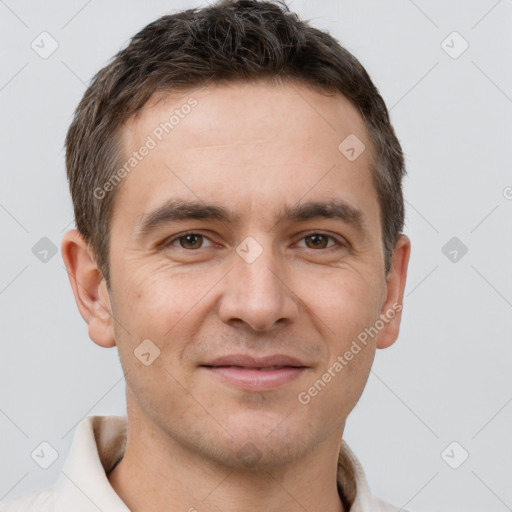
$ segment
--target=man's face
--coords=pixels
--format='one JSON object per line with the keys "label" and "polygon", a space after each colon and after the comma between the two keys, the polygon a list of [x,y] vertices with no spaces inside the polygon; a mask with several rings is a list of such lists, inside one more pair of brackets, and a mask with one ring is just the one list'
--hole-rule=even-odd
{"label": "man's face", "polygon": [[[268,467],[289,462],[325,441],[339,443],[345,420],[358,400],[367,381],[379,336],[370,337],[341,369],[335,365],[365,328],[373,327],[385,311],[387,294],[379,206],[369,167],[370,144],[362,117],[342,95],[325,96],[303,86],[277,86],[262,82],[250,85],[234,84],[217,86],[150,102],[139,117],[124,127],[123,136],[126,160],[148,142],[148,135],[157,143],[121,182],[113,214],[110,245],[112,330],[126,377],[129,419],[199,455],[232,466],[251,464]],[[172,201],[222,209],[229,217],[180,218],[163,214],[144,231],[140,230],[152,213]],[[310,203],[338,202],[338,216],[308,215]],[[354,161],[352,151],[339,144],[354,133],[367,147]],[[156,128],[177,110],[182,114],[168,134]],[[308,390],[330,369],[331,380],[309,394]],[[153,359],[152,344],[161,352],[147,367],[142,361]],[[197,103],[191,108],[181,108],[192,97]]]}

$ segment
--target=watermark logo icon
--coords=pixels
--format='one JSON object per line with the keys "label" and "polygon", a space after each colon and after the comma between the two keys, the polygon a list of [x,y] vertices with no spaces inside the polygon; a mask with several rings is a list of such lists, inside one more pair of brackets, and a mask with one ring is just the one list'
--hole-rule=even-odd
{"label": "watermark logo icon", "polygon": [[42,237],[32,248],[32,253],[43,263],[47,263],[58,251],[57,247],[50,239],[46,237]]}
{"label": "watermark logo icon", "polygon": [[152,364],[160,355],[160,350],[156,344],[149,339],[145,339],[134,349],[134,354],[139,360],[143,365],[148,366]]}
{"label": "watermark logo icon", "polygon": [[261,452],[256,445],[251,442],[247,442],[237,452],[237,456],[241,461],[243,465],[249,468],[254,466],[258,463],[262,456]]}
{"label": "watermark logo icon", "polygon": [[469,45],[466,39],[464,39],[462,35],[456,31],[452,31],[441,43],[441,48],[453,59],[457,59],[468,49]]}
{"label": "watermark logo icon", "polygon": [[42,441],[31,453],[31,457],[42,469],[46,469],[50,467],[57,459],[59,455],[57,451],[51,444],[46,441]]}
{"label": "watermark logo icon", "polygon": [[453,469],[457,469],[469,458],[469,454],[465,448],[461,444],[456,441],[452,441],[441,453],[441,457],[445,462],[449,466]]}
{"label": "watermark logo icon", "polygon": [[453,263],[458,263],[465,255],[468,251],[468,247],[457,237],[452,237],[441,249],[443,254]]}
{"label": "watermark logo icon", "polygon": [[47,59],[58,49],[59,45],[57,41],[49,32],[43,31],[33,40],[31,44],[31,48],[43,59]]}
{"label": "watermark logo icon", "polygon": [[354,161],[365,151],[366,147],[364,143],[354,134],[350,134],[339,144],[338,149],[349,161]]}
{"label": "watermark logo icon", "polygon": [[248,236],[237,246],[236,251],[238,255],[248,263],[252,263],[262,254],[263,250],[262,246],[252,237]]}

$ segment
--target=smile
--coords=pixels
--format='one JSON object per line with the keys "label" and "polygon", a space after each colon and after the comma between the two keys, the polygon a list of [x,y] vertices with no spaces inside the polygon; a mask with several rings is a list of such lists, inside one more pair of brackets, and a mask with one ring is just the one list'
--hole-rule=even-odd
{"label": "smile", "polygon": [[278,366],[256,368],[252,368],[236,366],[204,366],[205,369],[226,382],[248,391],[269,391],[280,387],[298,378],[306,369],[306,367]]}
{"label": "smile", "polygon": [[236,354],[218,358],[200,366],[224,382],[238,387],[247,391],[270,391],[291,382],[300,376],[308,367],[298,359],[283,355],[275,355],[262,358],[256,358],[241,354]]}

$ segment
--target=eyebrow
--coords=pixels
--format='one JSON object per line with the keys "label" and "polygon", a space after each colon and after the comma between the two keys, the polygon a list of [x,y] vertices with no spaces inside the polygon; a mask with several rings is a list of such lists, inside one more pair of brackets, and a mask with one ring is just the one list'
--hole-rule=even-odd
{"label": "eyebrow", "polygon": [[[135,236],[143,239],[162,226],[174,222],[189,220],[215,220],[225,223],[239,224],[240,216],[224,206],[196,201],[188,201],[177,199],[170,199],[153,211],[146,215],[142,215],[135,228]],[[286,206],[277,212],[274,226],[284,221],[297,222],[320,218],[336,219],[353,226],[362,232],[367,231],[365,214],[361,210],[340,199],[324,201],[313,201],[290,206]]]}

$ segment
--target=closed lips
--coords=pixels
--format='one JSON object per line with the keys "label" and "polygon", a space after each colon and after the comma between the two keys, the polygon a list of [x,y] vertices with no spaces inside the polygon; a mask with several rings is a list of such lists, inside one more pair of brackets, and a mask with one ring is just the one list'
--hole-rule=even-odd
{"label": "closed lips", "polygon": [[239,354],[223,356],[206,363],[200,366],[209,367],[225,367],[242,368],[264,370],[274,370],[288,367],[295,368],[303,368],[307,367],[303,362],[293,357],[282,355],[275,355],[262,358],[255,358],[251,356]]}

